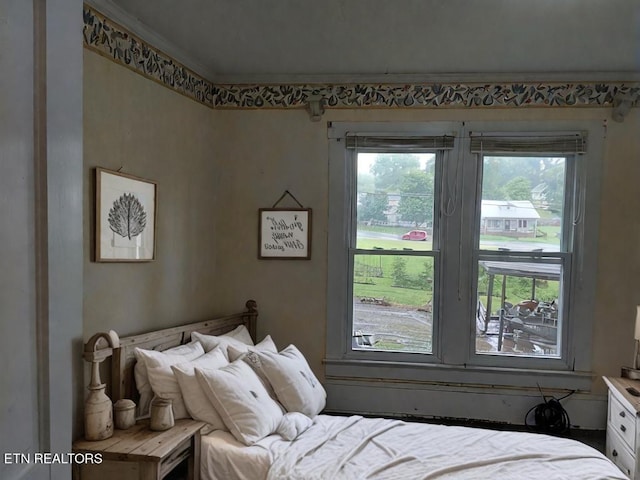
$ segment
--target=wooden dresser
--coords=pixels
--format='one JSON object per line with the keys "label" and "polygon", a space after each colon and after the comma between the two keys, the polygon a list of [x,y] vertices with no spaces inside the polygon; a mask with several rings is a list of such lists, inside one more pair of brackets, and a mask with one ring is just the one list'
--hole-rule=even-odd
{"label": "wooden dresser", "polygon": [[113,437],[99,441],[80,440],[73,443],[74,453],[99,454],[103,461],[99,464],[86,464],[74,465],[73,480],[105,480],[109,479],[126,480],[160,480],[164,478],[179,465],[186,461],[188,465],[188,480],[199,480],[200,432],[205,423],[187,419],[175,421],[175,427],[161,432],[149,430],[148,421],[143,421],[126,430],[114,430]]}
{"label": "wooden dresser", "polygon": [[628,389],[636,389],[640,394],[640,381],[616,377],[603,377],[608,387],[608,408],[606,442],[606,455],[631,479],[640,479],[639,459],[638,452],[640,448],[640,396],[636,396],[630,393]]}

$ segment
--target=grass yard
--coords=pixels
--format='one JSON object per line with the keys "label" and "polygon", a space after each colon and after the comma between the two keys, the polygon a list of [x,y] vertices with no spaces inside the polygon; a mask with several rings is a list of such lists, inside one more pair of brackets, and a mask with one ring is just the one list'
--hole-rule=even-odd
{"label": "grass yard", "polygon": [[393,286],[393,279],[389,278],[376,278],[373,284],[363,283],[354,283],[354,296],[359,298],[366,297],[370,297],[378,299],[383,299],[394,305],[403,305],[417,307],[423,306],[431,300],[432,296],[432,291],[421,290],[410,288]]}
{"label": "grass yard", "polygon": [[[382,298],[395,305],[403,305],[417,307],[425,305],[432,297],[433,271],[433,260],[432,256],[424,257],[385,255],[357,255],[355,260],[354,297],[365,297]],[[427,251],[431,249],[431,242],[417,242],[388,239],[362,239],[358,240],[358,248],[371,249],[379,248],[387,250],[414,250]],[[402,268],[403,272],[398,272],[398,268]],[[400,263],[404,267],[397,267]],[[404,272],[404,277],[399,274]]]}

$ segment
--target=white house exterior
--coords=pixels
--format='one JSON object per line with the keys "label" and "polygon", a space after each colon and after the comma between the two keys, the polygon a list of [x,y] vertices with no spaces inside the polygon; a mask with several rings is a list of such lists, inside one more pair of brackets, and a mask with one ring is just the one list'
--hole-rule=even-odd
{"label": "white house exterior", "polygon": [[510,236],[524,236],[535,237],[537,227],[537,223],[540,217],[531,201],[513,201],[491,200],[482,200],[481,209],[481,233]]}

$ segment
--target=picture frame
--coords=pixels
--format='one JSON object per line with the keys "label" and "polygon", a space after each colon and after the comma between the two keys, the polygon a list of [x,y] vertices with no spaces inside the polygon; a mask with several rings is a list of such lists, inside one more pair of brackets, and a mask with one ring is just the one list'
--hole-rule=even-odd
{"label": "picture frame", "polygon": [[96,167],[96,203],[95,224],[96,228],[95,241],[95,262],[148,262],[155,260],[157,197],[157,184],[152,181],[115,171]]}
{"label": "picture frame", "polygon": [[259,212],[259,236],[258,259],[286,259],[309,260],[311,255],[312,210],[308,208],[261,208]]}

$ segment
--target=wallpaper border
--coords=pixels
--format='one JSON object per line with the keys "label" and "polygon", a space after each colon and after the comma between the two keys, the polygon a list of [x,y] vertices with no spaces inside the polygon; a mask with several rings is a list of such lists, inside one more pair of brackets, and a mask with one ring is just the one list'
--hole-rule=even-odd
{"label": "wallpaper border", "polygon": [[638,98],[640,94],[640,82],[594,82],[468,83],[418,83],[406,84],[388,83],[336,84],[214,84],[183,65],[86,4],[83,7],[83,41],[86,48],[211,108],[249,109],[272,108],[303,108],[311,99],[322,99],[324,108],[430,108],[453,107],[587,107],[612,106],[616,98]]}

